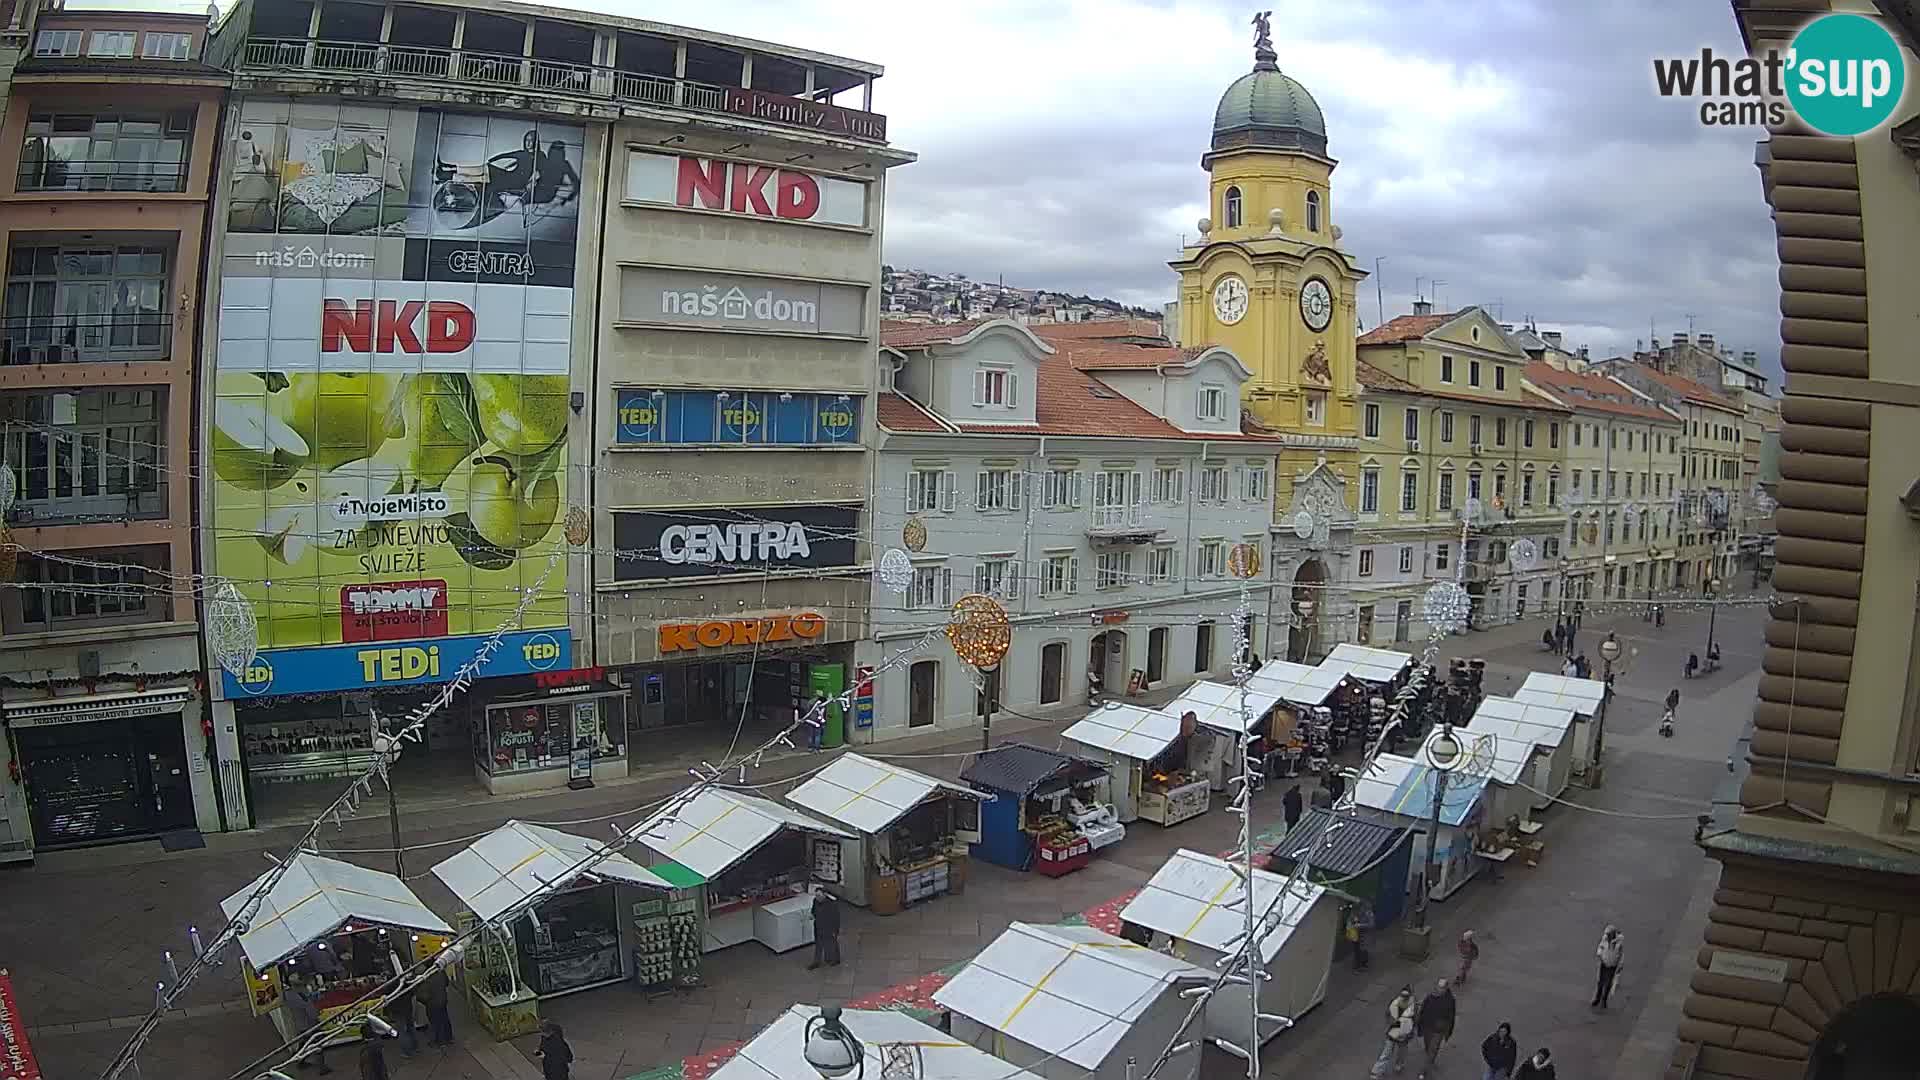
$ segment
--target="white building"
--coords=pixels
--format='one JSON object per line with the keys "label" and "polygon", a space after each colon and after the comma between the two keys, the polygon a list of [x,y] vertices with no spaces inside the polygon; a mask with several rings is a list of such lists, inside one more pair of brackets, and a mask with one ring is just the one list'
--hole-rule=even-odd
{"label": "white building", "polygon": [[[1271,580],[1265,567],[1273,500],[1274,440],[1242,433],[1238,391],[1251,373],[1233,353],[1047,336],[1050,329],[997,320],[941,326],[897,325],[884,329],[872,541],[876,555],[900,547],[911,553],[914,580],[903,596],[876,583],[873,614],[875,665],[946,622],[952,601],[969,592],[991,593],[1008,606],[1014,643],[998,675],[997,704],[1017,712],[1083,712],[1090,686],[1116,695],[1228,672],[1243,583],[1228,574],[1228,553],[1238,544],[1255,545],[1261,564],[1247,591],[1254,648],[1264,647]],[[941,643],[875,679],[872,738],[979,723],[975,676]]]}

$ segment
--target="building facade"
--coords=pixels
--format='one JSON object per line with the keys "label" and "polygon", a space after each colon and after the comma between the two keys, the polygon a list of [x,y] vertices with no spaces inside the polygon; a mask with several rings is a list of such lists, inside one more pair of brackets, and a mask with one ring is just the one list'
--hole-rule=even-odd
{"label": "building facade", "polygon": [[1722,394],[1717,383],[1709,384],[1658,366],[1658,353],[1633,363],[1608,365],[1608,374],[1630,385],[1678,416],[1682,425],[1678,446],[1680,461],[1679,513],[1681,526],[1675,588],[1696,594],[1710,593],[1716,580],[1726,584],[1739,562],[1739,544],[1736,526],[1750,500],[1741,489],[1745,436],[1745,411],[1738,400]]}
{"label": "building facade", "polygon": [[5,710],[9,767],[0,784],[0,859],[29,857],[33,849],[221,827],[220,761],[207,734],[194,571],[194,390],[200,370],[199,304],[216,145],[228,76],[203,62],[209,31],[205,16],[43,9],[15,7],[22,54],[12,69],[0,129],[0,226],[8,260],[0,323],[0,453],[14,492],[5,523],[11,584],[0,599],[0,707]]}
{"label": "building facade", "polygon": [[[1230,672],[1236,619],[1244,612],[1252,650],[1267,648],[1274,584],[1265,557],[1272,518],[1275,439],[1241,433],[1240,390],[1252,374],[1233,352],[1219,347],[1187,351],[1156,339],[1132,340],[1123,322],[1102,333],[1094,323],[1025,327],[1006,319],[938,326],[898,324],[884,331],[872,545],[906,552],[913,575],[899,587],[875,586],[872,726],[855,738],[877,739],[929,729],[977,727],[989,688],[996,706],[1023,715],[1078,715],[1093,692],[1116,698]],[[994,595],[1011,613],[1013,645],[989,686],[940,642],[908,652],[948,620],[952,602],[966,592]],[[1259,554],[1260,570],[1244,583],[1229,573],[1228,552],[1243,543]]]}

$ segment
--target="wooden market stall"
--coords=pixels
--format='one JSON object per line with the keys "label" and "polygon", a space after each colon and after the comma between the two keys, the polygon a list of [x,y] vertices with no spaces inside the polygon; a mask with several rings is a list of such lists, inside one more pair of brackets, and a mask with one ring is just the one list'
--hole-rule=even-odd
{"label": "wooden market stall", "polygon": [[[1181,991],[1211,982],[1213,972],[1087,926],[1012,924],[934,994],[934,1003],[950,1011],[953,1038],[1055,1080],[1130,1080],[1134,1072],[1144,1073],[1172,1043],[1189,1009]],[[1200,1063],[1198,1040],[1169,1059],[1165,1071],[1168,1076],[1195,1076]]]}
{"label": "wooden market stall", "polygon": [[[904,1012],[892,1010],[841,1009],[838,1021],[861,1045],[861,1053],[875,1080],[882,1080],[882,1067],[890,1064],[889,1052],[908,1047],[916,1066],[914,1075],[922,1080],[1042,1080],[1038,1075],[1014,1068],[1006,1061],[966,1044]],[[822,1010],[814,1005],[793,1005],[709,1075],[710,1080],[810,1080],[820,1074],[804,1057],[809,1028],[817,1031],[820,1026],[814,1022]]]}
{"label": "wooden market stall", "polygon": [[1243,687],[1202,680],[1191,685],[1160,711],[1182,719],[1189,714],[1214,737],[1201,742],[1197,732],[1188,753],[1189,770],[1204,775],[1213,790],[1226,790],[1228,778],[1240,773],[1239,741],[1243,733],[1258,741],[1251,749],[1262,765],[1268,748],[1286,743],[1292,736],[1292,713],[1278,708],[1282,702],[1278,695],[1249,683]]}
{"label": "wooden market stall", "polygon": [[[1340,928],[1339,905],[1323,886],[1258,869],[1252,871],[1252,908],[1265,927],[1260,952],[1262,967],[1270,976],[1256,992],[1260,1014],[1297,1020],[1325,999],[1335,944]],[[1245,910],[1238,903],[1246,888],[1236,867],[1217,857],[1182,848],[1171,856],[1121,912],[1122,920],[1154,931],[1156,944],[1169,945],[1174,956],[1215,972],[1217,963],[1236,949],[1246,933]],[[1224,986],[1207,1002],[1206,1033],[1208,1039],[1246,1048],[1250,1011],[1245,986]],[[1262,1023],[1258,1041],[1265,1043],[1288,1026],[1282,1019]]]}
{"label": "wooden market stall", "polygon": [[[669,805],[632,831],[636,840],[654,855],[653,863],[673,863],[701,878],[702,952],[709,952],[756,940],[778,953],[812,943],[811,901],[807,894],[809,884],[842,885],[841,842],[854,837],[848,831],[761,797],[711,787],[685,803]],[[669,875],[665,866],[652,865],[664,877]]]}
{"label": "wooden market stall", "polygon": [[1310,806],[1300,820],[1270,852],[1268,868],[1279,874],[1288,874],[1303,860],[1306,864],[1305,875],[1310,882],[1335,884],[1339,890],[1366,903],[1372,912],[1375,930],[1392,925],[1404,911],[1414,833],[1344,812],[1337,817],[1339,825],[1329,833],[1328,828],[1336,819],[1335,811]]}
{"label": "wooden market stall", "polygon": [[1537,764],[1532,776],[1523,779],[1530,790],[1533,810],[1545,809],[1570,786],[1574,753],[1574,713],[1569,709],[1555,706],[1530,704],[1508,697],[1490,696],[1482,699],[1468,725],[1469,730],[1497,730],[1515,737],[1529,736],[1547,753]]}
{"label": "wooden market stall", "polygon": [[1272,725],[1276,738],[1268,742],[1266,768],[1270,776],[1298,777],[1304,761],[1313,772],[1325,768],[1330,754],[1330,716],[1326,704],[1345,680],[1345,669],[1338,665],[1308,665],[1277,659],[1265,663],[1247,679],[1250,687],[1281,699]]}
{"label": "wooden market stall", "polygon": [[1212,741],[1216,736],[1194,724],[1184,724],[1177,714],[1112,701],[1088,713],[1086,717],[1065,729],[1061,737],[1074,751],[1108,763],[1112,770],[1110,791],[1118,820],[1123,824],[1144,818],[1167,827],[1204,813],[1210,806],[1211,791],[1207,777],[1189,770],[1189,754],[1196,740]]}
{"label": "wooden market stall", "polygon": [[[1435,771],[1427,762],[1392,754],[1379,754],[1374,760],[1375,767],[1358,778],[1353,790],[1356,814],[1382,823],[1417,832],[1407,882],[1411,894],[1425,874],[1425,836],[1433,816]],[[1480,872],[1484,865],[1476,841],[1486,810],[1486,778],[1457,770],[1447,775],[1434,851],[1439,873],[1429,897],[1442,901]]]}
{"label": "wooden market stall", "polygon": [[1410,654],[1394,650],[1381,649],[1352,643],[1343,643],[1336,646],[1321,663],[1322,667],[1343,671],[1343,675],[1379,686],[1390,684],[1402,676],[1414,663],[1414,657]]}
{"label": "wooden market stall", "polygon": [[[371,1011],[358,1001],[404,969],[446,947],[454,931],[394,875],[304,851],[297,853],[251,915],[246,913],[250,896],[274,871],[269,871],[220,904],[228,920],[245,919],[247,928],[238,938],[244,960],[241,969],[254,1015],[268,1015],[281,1037],[289,1041],[303,1034],[284,997],[294,981],[311,989],[322,1022]],[[349,1024],[334,1041],[354,1041],[358,1030]]]}
{"label": "wooden market stall", "polygon": [[[1466,763],[1462,769],[1484,777],[1488,783],[1486,803],[1481,825],[1482,851],[1518,846],[1542,828],[1533,818],[1535,796],[1529,788],[1546,765],[1546,751],[1535,742],[1533,729],[1488,717],[1471,728],[1452,728],[1451,735],[1459,744]],[[1430,732],[1416,758],[1426,761],[1429,750],[1444,732],[1438,727]]]}
{"label": "wooden market stall", "polygon": [[980,840],[969,849],[975,858],[1017,870],[1033,869],[1053,877],[1084,867],[1095,849],[1117,841],[1126,834],[1108,798],[1109,768],[1104,762],[1011,741],[978,754],[961,773],[961,780],[975,790],[995,796],[981,807]]}
{"label": "wooden market stall", "polygon": [[1603,737],[1598,721],[1605,695],[1605,683],[1600,680],[1576,678],[1536,671],[1528,675],[1520,688],[1510,697],[1524,703],[1572,710],[1575,718],[1571,765],[1572,775],[1587,777],[1599,759]]}
{"label": "wooden market stall", "polygon": [[914,903],[963,889],[968,866],[967,845],[980,840],[982,793],[850,752],[786,794],[790,802],[851,830],[855,836],[841,842],[841,883],[831,890],[851,903],[868,907],[877,914],[893,914]]}

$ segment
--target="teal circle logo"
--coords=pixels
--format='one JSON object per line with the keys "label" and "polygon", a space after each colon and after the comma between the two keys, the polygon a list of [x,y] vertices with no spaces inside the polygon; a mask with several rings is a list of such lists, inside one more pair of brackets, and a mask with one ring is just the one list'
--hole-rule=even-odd
{"label": "teal circle logo", "polygon": [[275,672],[271,659],[265,654],[258,654],[234,680],[242,691],[249,696],[257,696],[267,693],[272,687]]}
{"label": "teal circle logo", "polygon": [[1832,136],[1853,136],[1868,132],[1887,122],[1904,95],[1905,66],[1900,47],[1891,33],[1876,20],[1853,14],[1830,14],[1808,23],[1794,38],[1788,60],[1786,94],[1796,113],[1809,127]]}

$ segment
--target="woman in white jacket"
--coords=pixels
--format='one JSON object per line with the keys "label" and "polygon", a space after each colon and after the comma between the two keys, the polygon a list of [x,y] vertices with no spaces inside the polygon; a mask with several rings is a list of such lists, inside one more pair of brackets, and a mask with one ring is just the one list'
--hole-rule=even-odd
{"label": "woman in white jacket", "polygon": [[1619,970],[1624,958],[1624,935],[1616,926],[1607,925],[1595,950],[1599,965],[1596,991],[1592,1005],[1603,1009],[1607,1007]]}
{"label": "woman in white jacket", "polygon": [[1416,1004],[1411,986],[1404,986],[1387,1005],[1388,1027],[1380,1054],[1369,1073],[1374,1080],[1387,1076],[1389,1072],[1403,1073],[1409,1044],[1414,1036]]}

